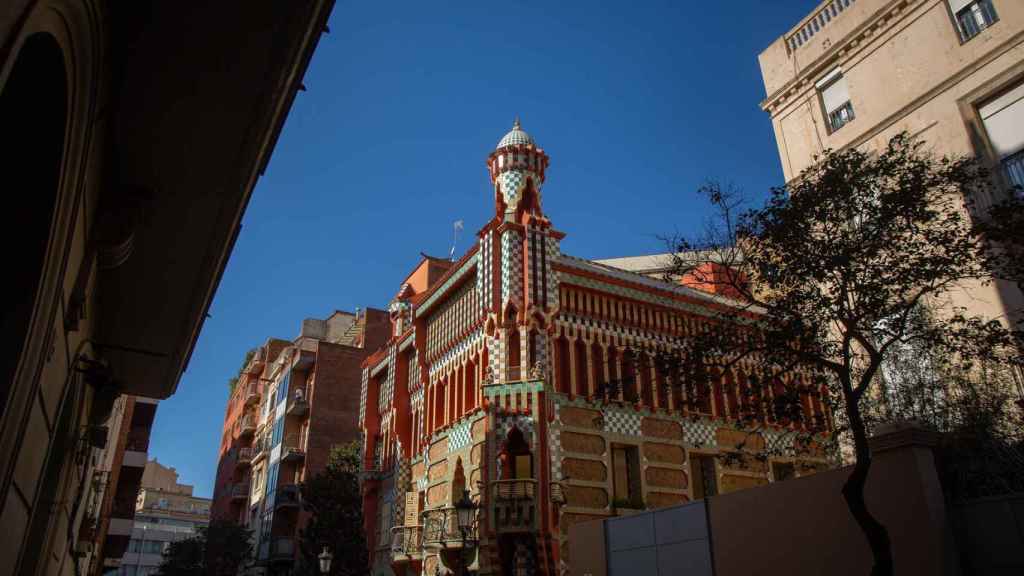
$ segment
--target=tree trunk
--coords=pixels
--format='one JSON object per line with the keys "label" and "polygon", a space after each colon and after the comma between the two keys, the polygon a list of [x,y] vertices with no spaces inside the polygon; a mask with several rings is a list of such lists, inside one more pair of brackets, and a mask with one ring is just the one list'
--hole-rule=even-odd
{"label": "tree trunk", "polygon": [[893,565],[891,543],[887,529],[870,514],[864,498],[864,490],[872,459],[868,445],[864,423],[859,410],[858,399],[851,394],[846,394],[844,389],[846,410],[854,440],[856,459],[853,471],[843,487],[842,492],[850,512],[867,540],[873,556],[873,567],[870,576],[893,576]]}

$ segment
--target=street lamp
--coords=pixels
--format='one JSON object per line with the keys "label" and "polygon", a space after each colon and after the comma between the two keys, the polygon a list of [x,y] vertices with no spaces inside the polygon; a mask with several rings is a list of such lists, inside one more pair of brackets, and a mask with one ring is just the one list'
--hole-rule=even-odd
{"label": "street lamp", "polygon": [[331,564],[333,558],[333,554],[329,550],[327,546],[325,545],[322,552],[318,556],[320,572],[325,575],[330,572]]}
{"label": "street lamp", "polygon": [[470,541],[469,535],[476,518],[476,513],[478,506],[470,498],[468,490],[463,490],[463,494],[460,500],[454,504],[456,511],[458,526],[462,542],[462,548],[459,553],[460,557],[460,573],[466,574],[466,555],[467,542]]}

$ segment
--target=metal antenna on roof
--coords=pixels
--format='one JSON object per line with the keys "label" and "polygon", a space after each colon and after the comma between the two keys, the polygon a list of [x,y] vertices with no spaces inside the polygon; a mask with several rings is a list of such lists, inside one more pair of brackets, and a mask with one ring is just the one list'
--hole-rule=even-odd
{"label": "metal antenna on roof", "polygon": [[464,221],[460,219],[455,221],[453,227],[453,243],[451,248],[449,257],[450,261],[454,261],[454,256],[457,242],[458,234],[464,227]]}

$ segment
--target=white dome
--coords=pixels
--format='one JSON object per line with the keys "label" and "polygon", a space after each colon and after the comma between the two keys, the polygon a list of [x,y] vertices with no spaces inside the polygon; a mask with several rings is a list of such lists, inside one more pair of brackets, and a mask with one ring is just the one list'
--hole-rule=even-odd
{"label": "white dome", "polygon": [[499,149],[507,146],[520,145],[533,145],[534,142],[531,136],[521,129],[520,123],[517,117],[514,122],[512,130],[505,134],[499,142],[496,149]]}

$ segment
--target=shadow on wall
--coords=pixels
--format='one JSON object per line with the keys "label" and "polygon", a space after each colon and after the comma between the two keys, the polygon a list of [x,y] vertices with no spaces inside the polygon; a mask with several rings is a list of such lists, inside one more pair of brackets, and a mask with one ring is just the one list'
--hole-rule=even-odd
{"label": "shadow on wall", "polygon": [[[760,574],[863,576],[871,571],[871,553],[840,494],[850,468],[844,468],[659,510],[574,525],[569,530],[570,574],[574,576],[615,576],[652,575],[735,576]],[[889,529],[893,547],[896,574],[954,575],[959,574],[1024,574],[1024,495],[988,499],[947,507],[931,453],[936,436],[916,428],[897,428],[871,439],[874,459],[866,490],[867,505]]]}

